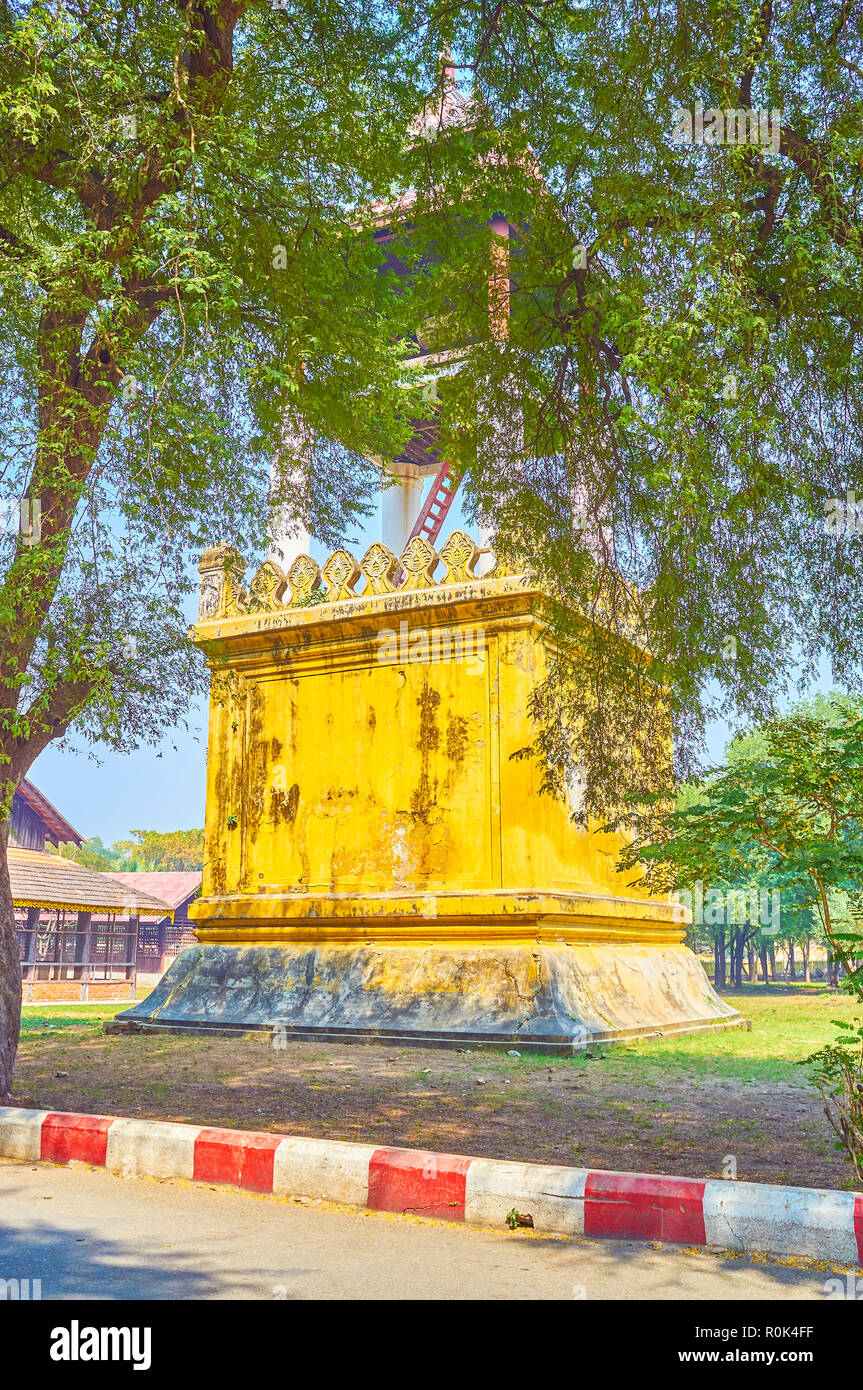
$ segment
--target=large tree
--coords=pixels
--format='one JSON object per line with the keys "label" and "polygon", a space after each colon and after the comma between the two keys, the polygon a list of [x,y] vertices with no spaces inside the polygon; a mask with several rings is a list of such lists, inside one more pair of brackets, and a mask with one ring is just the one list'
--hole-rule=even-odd
{"label": "large tree", "polygon": [[367,502],[375,474],[365,455],[395,452],[409,431],[391,343],[399,311],[386,280],[376,276],[372,244],[353,214],[392,182],[417,87],[393,14],[361,0],[300,0],[282,8],[214,0],[172,4],[83,0],[78,4],[0,4],[0,309],[6,361],[0,392],[5,521],[0,568],[0,1092],[8,1092],[18,1033],[20,978],[6,855],[10,797],[38,754],[67,731],[126,750],[184,719],[203,673],[184,635],[195,557],[204,545],[227,538],[254,552],[266,529],[269,461],[286,449],[283,418],[301,388],[307,425],[335,442],[318,451],[314,473],[284,503],[300,521],[314,513],[316,534],[335,541]]}
{"label": "large tree", "polygon": [[[531,42],[517,42],[514,11],[496,6],[501,38],[480,66],[492,107],[516,144],[521,130],[550,193],[539,198],[526,180],[515,202],[526,223],[515,272],[520,302],[506,348],[489,368],[499,418],[516,395],[527,426],[507,469],[476,468],[474,495],[563,600],[602,619],[588,630],[559,615],[562,635],[575,634],[593,658],[580,671],[565,659],[536,700],[543,727],[538,746],[557,788],[584,762],[584,811],[601,814],[651,767],[660,777],[668,725],[648,714],[661,688],[673,716],[679,772],[695,770],[707,717],[720,711],[733,720],[766,718],[791,682],[810,679],[826,649],[836,682],[860,686],[863,625],[861,360],[863,189],[863,5],[849,0],[812,6],[778,0],[739,0],[719,8],[658,2],[573,6],[568,23],[546,5],[532,10],[548,27]],[[748,110],[771,112],[766,143],[737,143]],[[654,662],[635,661],[618,636],[633,636]],[[679,141],[681,109],[693,114],[693,144]],[[695,143],[699,103],[713,143]],[[572,536],[570,499],[582,521]]]}

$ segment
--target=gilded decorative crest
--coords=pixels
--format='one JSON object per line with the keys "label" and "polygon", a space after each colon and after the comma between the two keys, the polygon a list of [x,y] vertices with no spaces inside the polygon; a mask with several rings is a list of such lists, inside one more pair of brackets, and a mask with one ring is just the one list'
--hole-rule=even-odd
{"label": "gilded decorative crest", "polygon": [[455,530],[439,553],[447,568],[447,573],[442,583],[446,584],[471,581],[477,578],[473,570],[473,566],[479,553],[477,546],[470,536],[462,530]]}
{"label": "gilded decorative crest", "polygon": [[245,614],[249,611],[247,603],[248,595],[247,591],[239,585],[235,584],[231,575],[226,572],[221,599],[221,616],[228,618]]}
{"label": "gilded decorative crest", "polygon": [[[209,621],[334,603],[358,596],[356,588],[361,573],[365,581],[362,595],[385,595],[400,591],[423,591],[448,585],[478,582],[475,568],[479,557],[490,552],[480,551],[472,537],[463,530],[453,531],[439,553],[423,533],[411,538],[399,559],[383,542],[372,543],[360,562],[345,548],[336,549],[321,568],[308,554],[298,555],[287,574],[273,559],[264,560],[248,588],[244,587],[245,568],[242,556],[229,543],[220,543],[206,550],[200,559],[199,619]],[[520,572],[511,567],[519,564],[517,557],[508,563],[497,556],[495,568],[483,579],[496,578]],[[434,578],[439,562],[444,561],[446,572],[443,579]]]}
{"label": "gilded decorative crest", "polygon": [[397,558],[383,543],[377,542],[368,549],[361,562],[361,569],[368,582],[363,594],[382,594],[394,592],[395,588],[393,577],[398,564]]}
{"label": "gilded decorative crest", "polygon": [[292,597],[288,606],[292,608],[307,605],[311,598],[313,591],[320,583],[321,573],[317,564],[309,555],[301,554],[294,562],[287,577],[292,590]]}
{"label": "gilded decorative crest", "polygon": [[360,575],[361,571],[353,555],[343,549],[338,549],[330,557],[321,571],[323,580],[327,590],[327,600],[332,602],[355,597],[354,586]]}
{"label": "gilded decorative crest", "polygon": [[266,560],[258,570],[250,586],[248,599],[250,611],[273,611],[281,607],[281,599],[286,587],[286,582],[284,574],[280,567],[270,560]]}
{"label": "gilded decorative crest", "polygon": [[200,576],[199,605],[199,619],[204,620],[226,616],[234,616],[244,610],[242,606],[245,595],[242,585],[245,568],[241,555],[233,546],[225,542],[220,542],[202,552],[198,567]]}
{"label": "gilded decorative crest", "polygon": [[425,589],[434,587],[433,573],[439,562],[437,553],[423,536],[419,535],[412,538],[401,557],[401,565],[407,577],[401,588],[407,590]]}

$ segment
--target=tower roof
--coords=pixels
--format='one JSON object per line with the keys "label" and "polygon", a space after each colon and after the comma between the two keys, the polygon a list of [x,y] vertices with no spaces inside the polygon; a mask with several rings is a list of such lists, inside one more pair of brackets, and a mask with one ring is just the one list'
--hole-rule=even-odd
{"label": "tower roof", "polygon": [[413,140],[434,140],[443,129],[460,128],[469,129],[476,119],[477,107],[475,100],[461,91],[454,80],[454,70],[451,64],[444,64],[441,84],[425,101],[421,109],[409,124],[408,131]]}

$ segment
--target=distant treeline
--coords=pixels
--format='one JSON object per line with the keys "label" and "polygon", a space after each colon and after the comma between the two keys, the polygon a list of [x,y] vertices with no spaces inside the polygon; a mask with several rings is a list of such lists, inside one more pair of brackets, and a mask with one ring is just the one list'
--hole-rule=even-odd
{"label": "distant treeline", "polygon": [[117,842],[107,847],[99,836],[85,840],[80,847],[69,844],[61,845],[60,854],[96,871],[138,872],[164,870],[189,870],[202,869],[204,829],[192,829],[167,832],[147,830],[132,830],[133,840]]}

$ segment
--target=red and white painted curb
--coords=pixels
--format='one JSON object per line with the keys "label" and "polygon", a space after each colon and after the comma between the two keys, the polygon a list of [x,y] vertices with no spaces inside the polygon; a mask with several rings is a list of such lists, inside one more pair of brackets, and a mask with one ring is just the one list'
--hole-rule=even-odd
{"label": "red and white painted curb", "polygon": [[847,1265],[863,1264],[863,1194],[732,1181],[698,1180],[662,1175],[604,1172],[214,1128],[164,1122],[0,1107],[0,1157],[63,1164],[76,1160],[128,1176],[174,1177],[229,1185],[254,1192],[315,1198],[374,1210],[422,1215],[502,1228],[511,1210],[530,1216],[536,1231],[563,1235],[655,1241],[819,1259]]}

